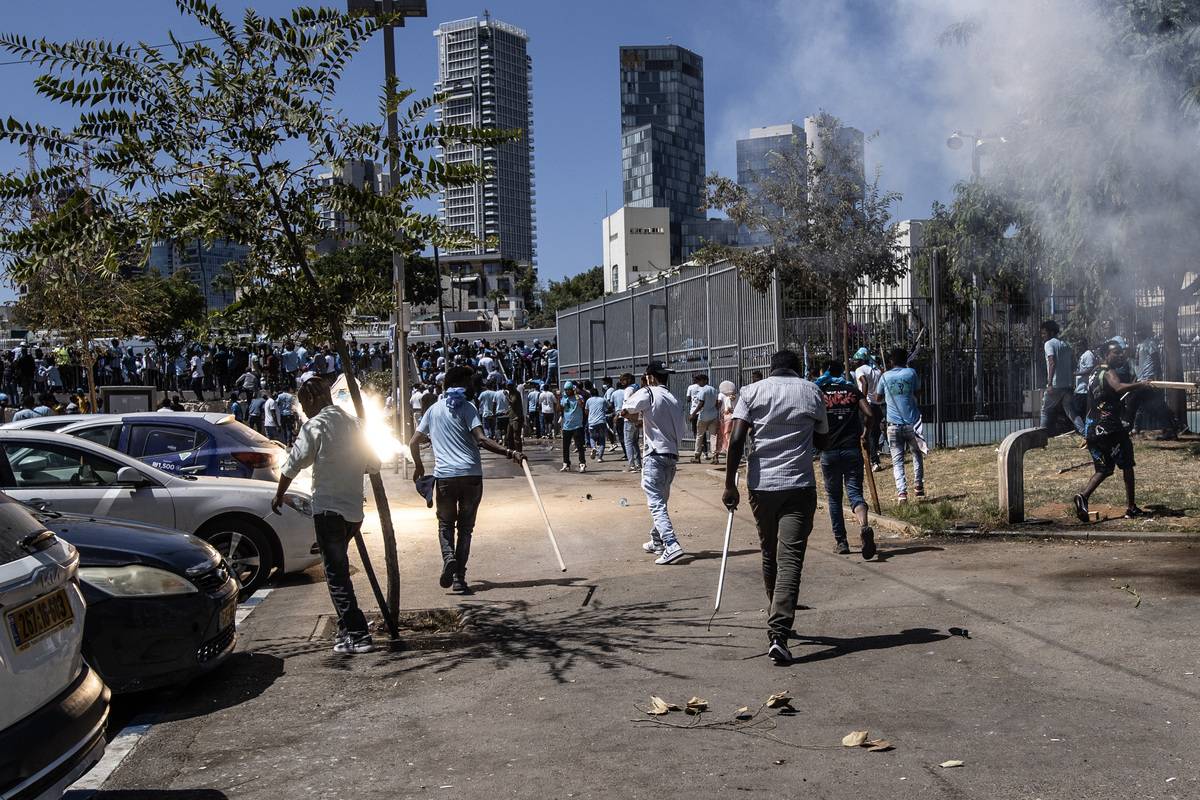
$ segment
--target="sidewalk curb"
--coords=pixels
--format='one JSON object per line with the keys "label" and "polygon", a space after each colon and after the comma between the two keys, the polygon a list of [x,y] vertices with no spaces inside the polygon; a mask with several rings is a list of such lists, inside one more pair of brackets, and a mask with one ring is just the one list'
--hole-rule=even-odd
{"label": "sidewalk curb", "polygon": [[986,537],[1007,538],[1073,540],[1080,541],[1179,542],[1200,542],[1200,533],[1185,532],[1091,531],[1073,529],[1059,530],[1039,529],[1019,530],[1004,529],[984,531],[959,531],[927,532],[926,535],[948,538]]}

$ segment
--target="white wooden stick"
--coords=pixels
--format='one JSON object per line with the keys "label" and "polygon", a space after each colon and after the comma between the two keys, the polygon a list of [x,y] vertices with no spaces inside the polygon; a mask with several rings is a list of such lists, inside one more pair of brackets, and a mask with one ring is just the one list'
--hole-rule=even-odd
{"label": "white wooden stick", "polygon": [[561,571],[566,572],[566,567],[560,552],[553,529],[531,473],[528,466],[528,462],[523,459],[521,463],[533,495],[546,525],[546,531],[551,543]]}
{"label": "white wooden stick", "polygon": [[1197,383],[1179,381],[1166,381],[1154,380],[1149,382],[1154,388],[1169,389],[1182,389],[1182,390],[1197,389]]}
{"label": "white wooden stick", "polygon": [[[734,509],[729,509],[728,514],[727,523],[725,531],[722,556],[714,608],[714,616],[720,608],[723,592],[723,587],[729,550],[731,542],[731,535],[735,513]],[[740,477],[740,473],[735,472],[735,488]]]}

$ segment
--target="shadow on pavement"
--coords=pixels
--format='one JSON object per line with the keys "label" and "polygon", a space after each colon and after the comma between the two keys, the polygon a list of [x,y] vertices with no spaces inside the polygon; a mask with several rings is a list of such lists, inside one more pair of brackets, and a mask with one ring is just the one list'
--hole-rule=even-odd
{"label": "shadow on pavement", "polygon": [[152,790],[113,790],[109,791],[101,790],[88,796],[88,800],[226,800],[228,796],[223,792],[212,789],[199,789],[165,790],[156,789]]}
{"label": "shadow on pavement", "polygon": [[519,581],[497,582],[485,580],[471,580],[471,588],[477,593],[500,589],[532,588],[548,586],[573,587],[578,586],[587,579],[582,577],[569,577],[567,578],[543,579]]}
{"label": "shadow on pavement", "polygon": [[882,548],[878,550],[875,561],[886,561],[895,556],[901,556],[915,554],[925,552],[939,552],[944,550],[944,547],[930,546],[909,546],[911,547],[893,548]]}
{"label": "shadow on pavement", "polygon": [[[284,673],[284,661],[276,656],[259,652],[235,652],[222,666],[180,688],[159,693],[156,705],[162,709],[157,715],[156,722],[171,721],[200,717],[242,704],[259,696]],[[183,797],[169,792],[162,792],[160,796],[168,798]],[[220,793],[212,795],[197,795],[197,797],[224,797]]]}
{"label": "shadow on pavement", "polygon": [[679,620],[669,618],[700,608],[680,608],[677,601],[655,601],[616,606],[586,606],[574,611],[536,611],[537,604],[518,602],[474,607],[471,614],[470,640],[441,652],[421,652],[417,658],[406,658],[397,662],[395,670],[382,676],[388,678],[423,671],[445,674],[473,660],[488,660],[500,671],[519,662],[541,662],[552,679],[565,684],[572,669],[583,664],[609,669],[632,667],[663,677],[678,678],[692,677],[662,668],[656,654],[690,649],[700,646],[739,649],[725,633],[687,633],[678,630]]}
{"label": "shadow on pavement", "polygon": [[798,645],[825,645],[828,649],[810,653],[794,658],[792,663],[796,664],[826,660],[862,651],[887,649],[907,645],[927,644],[947,639],[950,635],[934,629],[923,628],[905,629],[901,633],[845,638],[801,635],[794,632]]}
{"label": "shadow on pavement", "polygon": [[[677,562],[681,565],[697,561],[716,559],[720,559],[722,555],[722,550],[705,550],[688,552]],[[729,555],[731,557],[750,555],[755,555],[761,552],[759,548],[750,548],[739,550],[730,550]]]}

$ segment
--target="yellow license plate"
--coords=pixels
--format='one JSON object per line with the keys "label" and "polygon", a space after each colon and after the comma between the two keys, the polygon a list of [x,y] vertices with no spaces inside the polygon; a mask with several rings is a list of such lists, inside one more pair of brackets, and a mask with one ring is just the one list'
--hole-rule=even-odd
{"label": "yellow license plate", "polygon": [[236,598],[221,609],[219,623],[219,631],[223,631],[234,624],[237,606]]}
{"label": "yellow license plate", "polygon": [[25,650],[44,637],[73,623],[74,615],[65,589],[60,588],[52,593],[17,608],[7,614],[8,626],[17,650]]}

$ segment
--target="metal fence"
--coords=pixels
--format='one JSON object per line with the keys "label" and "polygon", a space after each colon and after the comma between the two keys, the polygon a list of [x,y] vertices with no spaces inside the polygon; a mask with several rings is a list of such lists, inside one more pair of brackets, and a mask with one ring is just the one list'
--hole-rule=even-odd
{"label": "metal fence", "polygon": [[[846,327],[824,301],[792,292],[775,280],[765,293],[753,289],[729,263],[702,267],[683,267],[628,290],[558,313],[557,327],[561,378],[598,380],[630,371],[638,376],[648,360],[664,360],[674,370],[669,388],[682,398],[693,373],[704,372],[714,385],[728,379],[739,385],[752,381],[756,370],[766,374],[771,353],[786,347],[802,354],[815,370],[823,359],[866,346],[880,360],[882,351],[898,346],[917,353],[911,364],[921,376],[920,401],[928,440],[937,447],[995,443],[1009,433],[1037,423],[1045,377],[1045,363],[1038,328],[1044,319],[1055,319],[1065,327],[1074,297],[1031,294],[1012,302],[983,298],[976,304],[914,289],[938,285],[938,281],[906,279],[900,286],[861,291],[850,307]],[[1191,380],[1200,366],[1200,330],[1193,345],[1190,331],[1182,336],[1185,375]],[[1137,320],[1154,320],[1153,303],[1138,306]]]}

